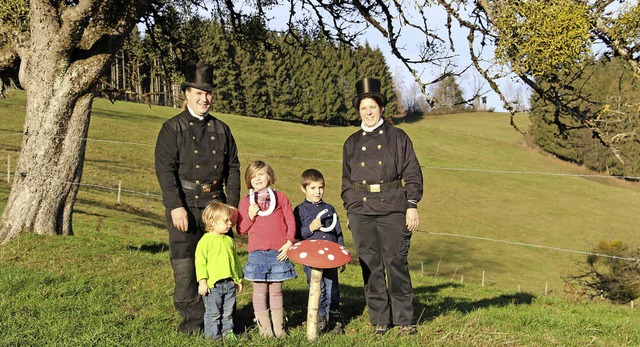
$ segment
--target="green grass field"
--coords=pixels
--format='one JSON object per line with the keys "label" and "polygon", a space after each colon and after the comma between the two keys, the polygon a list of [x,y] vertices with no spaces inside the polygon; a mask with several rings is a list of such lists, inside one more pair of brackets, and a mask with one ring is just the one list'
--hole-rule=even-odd
{"label": "green grass field", "polygon": [[[561,277],[586,257],[573,251],[588,251],[601,240],[619,239],[633,247],[638,246],[640,185],[594,176],[588,171],[526,147],[523,137],[510,127],[508,116],[496,112],[432,117],[400,125],[412,138],[425,174],[425,195],[420,207],[422,226],[413,236],[410,260],[416,297],[416,317],[420,324],[417,336],[397,338],[394,331],[381,338],[373,336],[366,313],[359,267],[354,262],[341,277],[343,312],[347,323],[345,336],[321,336],[314,345],[327,346],[387,345],[410,346],[636,346],[640,344],[637,309],[566,295]],[[26,233],[0,249],[0,346],[173,346],[210,344],[200,336],[182,336],[175,331],[179,318],[172,306],[172,275],[167,253],[168,241],[153,165],[153,147],[162,122],[177,113],[175,109],[128,103],[96,100],[91,121],[83,179],[74,215],[74,237],[44,237]],[[285,192],[295,205],[304,198],[298,187],[299,174],[308,167],[318,168],[326,175],[326,200],[338,208],[344,231],[346,218],[339,199],[341,144],[357,128],[312,126],[229,115],[217,115],[231,127],[239,147],[243,169],[253,159],[264,159],[274,167],[277,180],[275,187]],[[290,337],[284,340],[262,340],[252,325],[251,286],[239,295],[236,324],[242,335],[234,345],[277,345],[298,346],[306,343],[305,329],[307,290],[303,272],[298,267],[300,278],[285,283],[285,306],[289,320]],[[20,149],[25,93],[12,91],[9,99],[0,99],[0,171],[6,173],[8,156],[13,170]],[[3,175],[0,184],[0,209],[4,206],[10,188]],[[527,129],[526,115],[515,118],[520,129]],[[242,258],[246,258],[245,240],[238,238]],[[122,183],[121,202],[117,203],[117,186]],[[349,232],[345,233],[347,246],[353,250]]]}

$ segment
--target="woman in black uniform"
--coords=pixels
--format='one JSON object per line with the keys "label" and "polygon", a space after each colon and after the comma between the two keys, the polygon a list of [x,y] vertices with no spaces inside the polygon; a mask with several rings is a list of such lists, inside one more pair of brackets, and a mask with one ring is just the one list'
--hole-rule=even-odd
{"label": "woman in black uniform", "polygon": [[370,321],[375,327],[376,334],[384,334],[393,326],[399,326],[401,334],[416,334],[413,309],[413,291],[407,260],[412,232],[416,230],[419,224],[417,205],[423,194],[423,176],[411,141],[407,134],[382,117],[387,99],[380,91],[380,82],[372,78],[364,78],[356,83],[357,96],[352,101],[361,118],[361,128],[344,142],[343,153],[342,196],[354,242],[362,270],[365,294]]}

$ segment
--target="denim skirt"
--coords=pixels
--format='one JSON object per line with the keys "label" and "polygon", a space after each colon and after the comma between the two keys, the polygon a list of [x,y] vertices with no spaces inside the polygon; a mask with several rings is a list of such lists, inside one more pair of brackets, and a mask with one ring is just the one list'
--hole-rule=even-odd
{"label": "denim skirt", "polygon": [[266,251],[253,251],[248,254],[248,263],[243,267],[244,277],[247,281],[266,282],[280,282],[291,279],[296,278],[297,276],[294,265],[289,260],[281,261],[276,259],[279,252],[274,250],[270,250]]}

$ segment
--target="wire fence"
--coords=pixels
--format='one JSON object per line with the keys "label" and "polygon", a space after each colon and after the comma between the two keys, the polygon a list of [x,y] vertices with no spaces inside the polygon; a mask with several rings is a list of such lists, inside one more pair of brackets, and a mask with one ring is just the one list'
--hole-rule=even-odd
{"label": "wire fence", "polygon": [[[496,239],[484,237],[442,232],[435,232],[423,230],[418,230],[418,232],[436,236],[463,238],[510,245],[550,250],[560,252],[570,253],[636,262],[640,261],[640,259],[636,258],[622,257],[552,246],[541,245],[508,240]],[[616,177],[604,175],[588,174],[572,174],[540,172],[498,170],[446,167],[423,166],[426,170],[468,171],[469,172],[490,173],[494,174],[539,175],[563,177],[583,177],[607,179],[618,179],[622,178],[633,179],[640,179],[640,177]],[[120,196],[124,193],[141,196],[158,200],[162,199],[162,195],[154,193],[122,188],[121,180],[117,187],[100,184],[80,183],[51,179],[49,180],[62,184],[67,184],[78,185],[85,188],[116,192],[118,197],[118,203],[120,203]],[[296,160],[319,161],[341,163],[341,160],[275,155],[248,153],[240,153],[242,155],[287,158]],[[82,139],[88,141],[147,147],[152,147],[152,145],[141,143],[109,140],[87,139]],[[7,155],[7,182],[10,183],[13,175],[11,171],[11,156]]]}
{"label": "wire fence", "polygon": [[[542,245],[509,240],[498,239],[453,233],[418,230],[417,232],[435,236],[454,238],[462,238],[495,243],[499,243],[514,246],[551,250],[551,251],[600,257],[619,260],[636,262],[640,261],[638,258],[616,256],[553,246]],[[537,175],[563,177],[596,178],[601,179],[613,179],[640,180],[640,177],[628,176],[614,176],[595,174],[578,174],[556,173],[533,171],[523,171],[480,169],[473,168],[426,166],[422,169],[495,174],[516,175]],[[92,183],[80,183],[57,180],[49,180],[64,184],[71,184],[90,189],[117,192],[117,202],[121,203],[121,195],[124,193],[132,195],[142,196],[148,199],[161,200],[163,196],[148,191],[144,192],[123,188],[120,180],[117,187]],[[239,155],[259,157],[270,157],[285,158],[294,160],[322,162],[341,163],[341,159],[329,159],[263,154],[239,152]],[[153,144],[125,141],[81,138],[82,141],[151,148]],[[13,174],[12,170],[11,155],[7,155],[7,162],[6,180],[10,185]],[[24,134],[19,132],[0,133],[0,137],[21,136],[39,136],[32,134]],[[481,138],[491,138],[480,135]],[[474,136],[470,132],[468,136]],[[483,273],[483,284],[484,282],[484,271]],[[457,131],[448,131],[455,133]]]}

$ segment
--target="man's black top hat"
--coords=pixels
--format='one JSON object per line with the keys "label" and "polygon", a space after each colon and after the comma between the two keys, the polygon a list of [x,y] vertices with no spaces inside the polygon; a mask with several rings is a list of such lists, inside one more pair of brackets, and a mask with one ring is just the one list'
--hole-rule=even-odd
{"label": "man's black top hat", "polygon": [[357,110],[359,106],[360,102],[363,98],[371,97],[375,97],[379,99],[382,104],[378,106],[385,106],[387,102],[386,96],[381,93],[381,84],[379,80],[372,78],[364,78],[355,83],[357,94],[352,100],[352,103],[355,109]]}
{"label": "man's black top hat", "polygon": [[213,91],[213,66],[208,64],[202,63],[196,63],[187,65],[185,71],[185,81],[181,85],[181,90],[184,92],[186,88],[190,87],[209,92]]}

